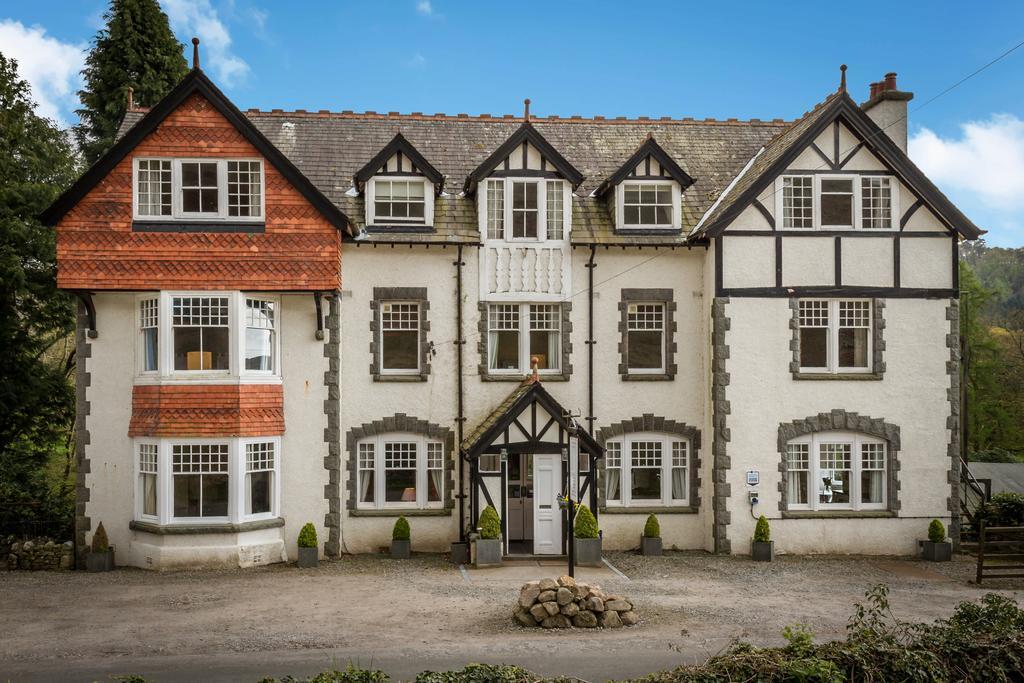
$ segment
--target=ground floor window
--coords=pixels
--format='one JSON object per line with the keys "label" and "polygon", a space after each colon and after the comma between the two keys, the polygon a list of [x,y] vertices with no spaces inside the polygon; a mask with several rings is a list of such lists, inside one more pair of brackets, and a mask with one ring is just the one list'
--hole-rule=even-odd
{"label": "ground floor window", "polygon": [[374,436],[360,441],[357,446],[357,507],[368,509],[403,508],[430,508],[442,506],[444,489],[444,447],[441,441],[414,434],[393,433]]}
{"label": "ground floor window", "polygon": [[827,431],[798,437],[788,442],[786,448],[786,503],[789,510],[824,510],[835,509],[858,510],[886,509],[887,443],[882,439],[853,432]]}
{"label": "ground floor window", "polygon": [[135,515],[137,519],[167,524],[249,521],[277,516],[279,507],[279,437],[257,438],[193,439],[136,439],[137,477]]}
{"label": "ground floor window", "polygon": [[675,435],[651,433],[634,433],[606,441],[604,484],[606,505],[611,506],[689,506],[690,468],[690,440]]}

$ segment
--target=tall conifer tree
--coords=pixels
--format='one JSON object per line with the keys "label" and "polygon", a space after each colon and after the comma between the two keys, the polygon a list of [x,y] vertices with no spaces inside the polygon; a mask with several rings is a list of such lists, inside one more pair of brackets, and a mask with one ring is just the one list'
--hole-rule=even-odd
{"label": "tall conifer tree", "polygon": [[185,76],[188,70],[182,47],[171,30],[168,19],[156,0],[113,0],[104,16],[107,25],[97,33],[83,72],[86,87],[78,93],[84,108],[76,110],[82,122],[75,128],[75,136],[87,163],[91,164],[110,147],[127,108],[127,87],[133,87],[135,104],[146,107],[155,104]]}

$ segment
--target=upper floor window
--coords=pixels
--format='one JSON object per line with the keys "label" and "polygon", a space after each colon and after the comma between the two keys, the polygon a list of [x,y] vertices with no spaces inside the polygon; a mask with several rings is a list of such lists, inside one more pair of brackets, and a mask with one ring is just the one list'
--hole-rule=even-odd
{"label": "upper floor window", "polygon": [[896,213],[896,188],[892,177],[887,176],[825,175],[794,175],[784,176],[779,180],[782,205],[781,223],[784,229],[891,229],[895,227],[894,220]]}
{"label": "upper floor window", "polygon": [[442,506],[444,491],[444,447],[441,441],[413,434],[385,434],[359,441],[357,445],[357,507],[373,509],[394,508],[430,508]]}
{"label": "upper floor window", "polygon": [[834,300],[804,299],[799,301],[799,337],[800,371],[805,372],[868,372],[870,367],[872,336],[872,302],[868,300]]}
{"label": "upper floor window", "polygon": [[646,433],[633,433],[605,442],[605,499],[608,506],[684,506],[690,504],[691,453],[689,440],[673,435]]}
{"label": "upper floor window", "polygon": [[194,159],[155,159],[137,158],[135,162],[135,219],[193,219],[244,220],[261,219],[264,215],[263,163],[259,160]]}
{"label": "upper floor window", "polygon": [[622,229],[676,229],[680,228],[679,213],[681,195],[677,183],[655,180],[624,181],[616,189],[616,196],[619,220],[618,227]]}
{"label": "upper floor window", "polygon": [[369,190],[368,204],[372,205],[372,213],[368,218],[368,224],[400,225],[407,224],[428,224],[432,222],[432,217],[427,214],[432,212],[432,202],[427,201],[429,193],[427,187],[428,183],[422,178],[391,178],[381,177],[372,179]]}
{"label": "upper floor window", "polygon": [[629,303],[627,313],[626,346],[626,358],[627,372],[631,374],[658,373],[665,373],[665,310],[666,306],[664,302],[650,302],[646,303]]}
{"label": "upper floor window", "polygon": [[792,439],[786,446],[786,504],[788,509],[826,510],[831,509],[866,510],[884,509],[887,503],[886,495],[887,447],[883,440],[858,433],[834,431],[813,434]]}
{"label": "upper floor window", "polygon": [[138,298],[139,341],[137,355],[137,370],[144,376],[182,377],[209,374],[236,374],[274,376],[277,372],[278,345],[277,328],[278,300],[274,297],[247,295],[237,292],[211,293],[207,292],[187,293],[162,292],[158,295],[149,295]]}
{"label": "upper floor window", "polygon": [[570,193],[565,192],[565,180],[547,180],[503,178],[486,180],[484,191],[480,193],[482,214],[485,218],[485,232],[487,239],[533,241],[562,240],[566,237],[567,219],[572,209],[569,205]]}
{"label": "upper floor window", "polygon": [[495,303],[487,306],[487,365],[489,372],[497,374],[526,374],[532,370],[531,359],[536,358],[539,372],[556,372],[560,371],[562,346],[561,328],[562,306],[558,304],[539,304]]}
{"label": "upper floor window", "polygon": [[420,304],[416,302],[381,302],[381,333],[380,373],[385,374],[409,374],[418,373],[420,368]]}

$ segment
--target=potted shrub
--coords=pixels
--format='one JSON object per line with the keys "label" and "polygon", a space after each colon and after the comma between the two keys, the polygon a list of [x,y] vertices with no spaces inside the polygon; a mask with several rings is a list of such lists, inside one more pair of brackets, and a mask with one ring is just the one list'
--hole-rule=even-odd
{"label": "potted shrub", "polygon": [[662,540],[660,536],[660,525],[657,518],[654,514],[650,514],[647,519],[644,527],[641,542],[641,554],[645,556],[658,556],[662,555]]}
{"label": "potted shrub", "polygon": [[411,554],[411,531],[409,523],[404,516],[400,516],[396,522],[393,528],[391,547],[391,557],[394,559],[408,559]]}
{"label": "potted shrub", "polygon": [[481,514],[479,520],[479,536],[475,542],[475,566],[497,566],[501,564],[502,560],[501,525],[500,519],[493,505],[488,505]]}
{"label": "potted shrub", "polygon": [[762,514],[757,521],[751,547],[751,553],[753,561],[769,562],[773,560],[774,551],[773,546],[774,542],[770,540],[770,529],[768,519]]}
{"label": "potted shrub", "polygon": [[114,570],[114,549],[110,547],[107,534],[101,521],[93,535],[91,547],[86,556],[86,569],[90,572],[102,572]]}
{"label": "potted shrub", "polygon": [[951,560],[952,548],[951,542],[946,540],[946,531],[944,526],[941,521],[937,519],[933,519],[929,525],[928,532],[928,540],[923,542],[923,555],[924,559],[936,562],[945,562]]}
{"label": "potted shrub", "polygon": [[298,539],[298,567],[303,568],[310,568],[318,566],[318,546],[316,529],[312,523],[310,521],[304,525],[300,531]]}
{"label": "potted shrub", "polygon": [[600,566],[602,562],[601,540],[596,519],[593,514],[586,505],[580,505],[574,522],[575,550],[575,561],[578,566]]}

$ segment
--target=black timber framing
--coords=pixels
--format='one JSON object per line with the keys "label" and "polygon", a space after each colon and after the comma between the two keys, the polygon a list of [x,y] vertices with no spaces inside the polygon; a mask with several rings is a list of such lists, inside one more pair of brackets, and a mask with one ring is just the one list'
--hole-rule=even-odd
{"label": "black timber framing", "polygon": [[338,230],[350,235],[351,220],[330,200],[282,153],[246,117],[212,82],[200,68],[193,68],[178,85],[150,110],[68,189],[40,214],[40,221],[47,225],[53,226],[121,162],[143,139],[151,133],[192,94],[199,93],[270,163]]}
{"label": "black timber framing", "polygon": [[668,175],[659,177],[668,177],[676,181],[684,191],[696,181],[682,169],[679,165],[656,141],[653,136],[649,136],[619,169],[599,185],[595,192],[595,196],[603,196],[629,176],[642,161],[646,161],[645,176],[651,177],[649,160],[653,157],[660,164],[663,173]]}
{"label": "black timber framing", "polygon": [[924,174],[909,158],[846,93],[842,92],[836,95],[818,111],[811,113],[817,120],[798,136],[775,160],[760,171],[756,179],[713,221],[702,229],[700,233],[713,237],[722,233],[740,214],[777,177],[789,169],[800,153],[814,142],[830,125],[834,126],[840,121],[901,180],[913,193],[924,201],[947,227],[969,239],[975,239],[983,234]]}
{"label": "black timber framing", "polygon": [[226,221],[214,223],[192,222],[186,222],[136,221],[132,222],[131,228],[132,232],[147,233],[236,233],[261,234],[265,232],[265,222],[230,222]]}
{"label": "black timber framing", "polygon": [[[516,131],[467,177],[464,187],[465,194],[472,194],[481,180],[487,177],[501,164],[505,163],[509,155],[515,152],[520,145],[528,142],[538,149],[542,157],[552,164],[559,174],[569,182],[575,191],[585,177],[553,147],[529,121],[525,121]],[[506,162],[504,170],[510,170]]]}
{"label": "black timber framing", "polygon": [[357,188],[361,191],[365,183],[372,177],[378,174],[389,159],[396,154],[406,156],[414,167],[424,177],[434,184],[435,194],[441,194],[443,187],[444,177],[399,131],[390,142],[365,165],[354,174],[354,181]]}

